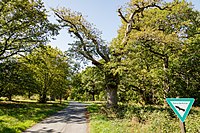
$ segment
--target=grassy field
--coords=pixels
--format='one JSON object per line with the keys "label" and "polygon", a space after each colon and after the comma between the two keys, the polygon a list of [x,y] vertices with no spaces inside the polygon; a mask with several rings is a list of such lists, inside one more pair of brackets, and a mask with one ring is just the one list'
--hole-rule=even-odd
{"label": "grassy field", "polygon": [[[88,106],[88,110],[90,113],[90,129],[91,133],[180,133],[179,120],[174,113],[169,107],[155,106],[127,105],[128,106],[122,105],[120,105],[118,109],[114,110],[106,108],[106,106],[101,104],[93,104],[90,106]],[[193,107],[185,121],[186,127],[186,131],[189,133],[200,133],[200,108],[198,107]]]}
{"label": "grassy field", "polygon": [[67,103],[62,104],[54,103],[41,104],[34,102],[30,102],[24,101],[18,102],[16,101],[14,102],[0,101],[0,133],[19,133],[23,131],[29,127],[35,124],[43,119],[48,116],[53,114],[59,110],[60,110],[66,107],[67,105]]}

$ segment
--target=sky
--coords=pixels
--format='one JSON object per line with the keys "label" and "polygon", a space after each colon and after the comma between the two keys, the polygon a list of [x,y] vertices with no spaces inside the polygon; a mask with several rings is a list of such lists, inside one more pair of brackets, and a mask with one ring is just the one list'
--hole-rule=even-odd
{"label": "sky", "polygon": [[[130,1],[131,0],[43,0],[45,6],[50,16],[49,18],[51,22],[56,22],[56,18],[51,10],[49,9],[52,8],[64,7],[72,9],[74,11],[78,11],[82,13],[85,18],[86,15],[86,19],[90,22],[94,24],[96,28],[102,31],[102,35],[103,39],[109,42],[115,37],[117,36],[117,30],[119,29],[120,25],[121,24],[120,19],[117,13],[117,9],[124,5],[126,3]],[[73,38],[71,38],[66,30],[61,30],[59,35],[55,37],[55,40],[51,40],[50,45],[51,45],[58,48],[63,51],[66,51],[68,48],[68,43],[69,43],[73,42]],[[200,0],[187,0],[188,2],[192,2],[195,8],[195,9],[200,10]],[[173,1],[171,0],[165,0],[168,1]]]}

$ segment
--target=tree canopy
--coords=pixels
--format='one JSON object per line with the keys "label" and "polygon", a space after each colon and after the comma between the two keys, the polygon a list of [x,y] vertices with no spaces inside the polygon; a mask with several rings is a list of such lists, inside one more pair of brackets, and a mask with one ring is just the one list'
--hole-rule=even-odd
{"label": "tree canopy", "polygon": [[[107,100],[110,105],[117,105],[117,90],[123,90],[122,86],[126,87],[126,92],[131,89],[135,94],[140,96],[145,102],[150,103],[163,102],[164,98],[172,96],[172,95],[181,96],[179,92],[173,93],[180,81],[174,80],[174,76],[180,73],[181,67],[180,69],[181,63],[183,66],[183,57],[189,58],[188,54],[190,47],[195,45],[191,40],[196,41],[198,40],[199,32],[199,12],[193,9],[191,5],[185,1],[181,1],[175,0],[171,2],[167,2],[160,0],[131,0],[125,7],[118,9],[118,14],[122,21],[122,25],[118,32],[118,36],[114,38],[110,45],[106,44],[102,38],[100,32],[93,27],[93,25],[86,21],[86,20],[80,12],[75,12],[65,8],[56,9],[54,11],[59,21],[63,27],[67,27],[68,32],[76,39],[75,43],[71,44],[71,52],[77,59],[84,58],[91,61],[96,66],[101,69],[105,76],[104,80],[106,84],[105,89],[107,92]],[[195,63],[199,64],[196,59],[200,57],[195,56]],[[185,80],[185,76],[182,75],[183,79],[180,80]],[[186,87],[181,85],[182,89]]]}
{"label": "tree canopy", "polygon": [[34,48],[40,45],[41,43],[41,45],[45,44],[50,36],[51,35],[56,35],[57,33],[58,27],[54,24],[50,23],[48,19],[47,18],[46,10],[44,7],[43,3],[39,0],[30,2],[30,0],[3,0],[1,1],[0,2],[0,60],[2,60],[11,56],[24,52],[29,52]]}
{"label": "tree canopy", "polygon": [[[199,82],[200,62],[199,46],[200,40],[200,12],[193,9],[192,5],[183,0],[174,0],[171,2],[166,2],[162,0],[133,0],[117,10],[119,16],[121,20],[121,26],[118,31],[118,35],[109,43],[102,39],[101,33],[92,23],[88,22],[82,13],[66,8],[53,9],[59,23],[59,25],[50,23],[47,17],[46,11],[41,0],[31,1],[27,0],[23,1],[12,1],[2,0],[0,3],[0,83],[0,95],[5,96],[11,99],[13,95],[27,95],[38,94],[40,102],[46,102],[47,97],[60,99],[69,97],[78,100],[97,100],[102,100],[107,99],[108,106],[113,107],[117,107],[118,102],[139,101],[144,104],[163,104],[166,97],[194,97],[198,105],[200,102]],[[69,34],[76,40],[70,44],[70,50],[63,52],[46,44],[51,36],[58,34],[58,30],[62,28],[68,29],[66,34]],[[78,65],[73,62],[79,59],[82,63],[90,61],[94,66],[85,68],[85,70],[77,71]]]}

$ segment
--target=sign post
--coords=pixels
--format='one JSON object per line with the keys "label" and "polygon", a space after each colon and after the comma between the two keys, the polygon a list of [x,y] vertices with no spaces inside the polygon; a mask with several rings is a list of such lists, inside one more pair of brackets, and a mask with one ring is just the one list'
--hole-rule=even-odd
{"label": "sign post", "polygon": [[180,121],[180,123],[181,133],[186,133],[185,122]]}
{"label": "sign post", "polygon": [[184,122],[187,116],[188,115],[191,108],[194,102],[194,98],[166,98],[166,100],[169,105],[178,117],[180,119],[180,123],[181,133],[186,133],[185,122]]}

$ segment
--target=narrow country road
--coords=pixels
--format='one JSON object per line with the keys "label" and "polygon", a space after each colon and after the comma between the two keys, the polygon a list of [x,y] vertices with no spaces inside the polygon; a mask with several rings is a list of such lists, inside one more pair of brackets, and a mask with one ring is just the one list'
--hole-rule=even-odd
{"label": "narrow country road", "polygon": [[86,104],[75,102],[69,102],[69,104],[67,108],[59,112],[52,116],[47,118],[39,123],[28,129],[24,132],[22,133],[88,133],[88,127],[87,120],[85,115],[86,111]]}

